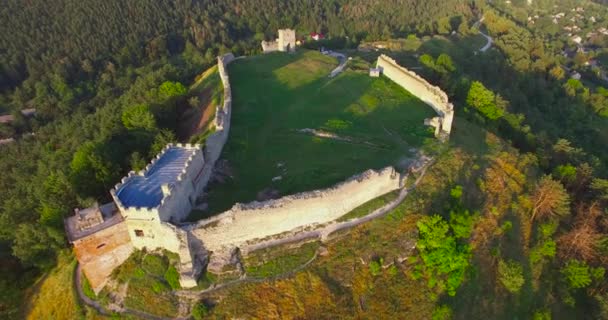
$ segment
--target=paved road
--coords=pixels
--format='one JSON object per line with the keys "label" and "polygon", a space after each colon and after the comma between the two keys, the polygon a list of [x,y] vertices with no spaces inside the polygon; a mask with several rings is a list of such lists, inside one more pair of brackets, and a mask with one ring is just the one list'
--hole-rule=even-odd
{"label": "paved road", "polygon": [[487,44],[480,49],[479,50],[480,52],[484,52],[486,51],[492,46],[493,42],[493,38],[484,33],[480,31],[479,32],[480,34],[487,39]]}
{"label": "paved road", "polygon": [[[493,42],[493,38],[488,35],[484,33],[480,30],[479,32],[482,36],[486,38],[487,42],[481,49],[479,49],[480,52],[484,52],[486,51],[492,46]],[[472,26],[478,28],[480,27],[482,22],[484,21],[485,17],[483,17]]]}

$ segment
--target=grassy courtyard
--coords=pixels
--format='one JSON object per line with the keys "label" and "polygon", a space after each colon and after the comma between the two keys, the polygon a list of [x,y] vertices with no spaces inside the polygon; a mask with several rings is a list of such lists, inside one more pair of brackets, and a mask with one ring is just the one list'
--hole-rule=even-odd
{"label": "grassy courtyard", "polygon": [[[206,212],[195,211],[190,219],[196,219],[228,209],[236,202],[249,202],[260,198],[260,192],[271,190],[274,195],[285,195],[329,186],[370,168],[380,168],[390,165],[399,166],[411,153],[410,149],[421,146],[425,138],[433,137],[431,131],[423,125],[423,120],[435,114],[431,108],[385,77],[369,78],[366,69],[349,69],[332,80],[327,76],[337,64],[336,59],[311,51],[300,50],[297,54],[273,54],[251,57],[237,61],[228,67],[233,91],[233,113],[229,138],[221,158],[227,160],[231,177],[222,183],[210,185],[209,208]],[[301,129],[313,129],[333,137],[320,137]]]}

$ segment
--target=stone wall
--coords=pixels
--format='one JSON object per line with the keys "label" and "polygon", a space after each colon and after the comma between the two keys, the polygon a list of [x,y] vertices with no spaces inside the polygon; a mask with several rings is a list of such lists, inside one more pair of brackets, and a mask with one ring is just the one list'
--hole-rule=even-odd
{"label": "stone wall", "polygon": [[110,190],[111,195],[116,205],[125,218],[133,217],[137,219],[142,216],[145,220],[149,217],[157,217],[162,221],[180,221],[186,218],[190,212],[195,199],[200,193],[204,187],[199,178],[202,172],[205,161],[200,145],[182,144],[178,144],[175,146],[183,148],[194,149],[194,153],[189,157],[184,167],[172,187],[163,192],[163,198],[158,206],[152,208],[136,207],[126,207],[117,195],[118,190],[131,179],[137,175],[144,176],[164,154],[168,150],[175,145],[169,144],[146,166],[144,170],[137,172],[132,171]]}
{"label": "stone wall", "polygon": [[227,256],[233,249],[249,242],[295,230],[299,228],[312,227],[335,220],[364,203],[399,188],[401,184],[401,177],[391,166],[378,171],[369,170],[330,188],[301,193],[263,202],[254,202],[247,204],[237,204],[228,211],[208,219],[202,220],[196,224],[188,227],[192,234],[201,241],[205,249],[213,252],[210,259],[209,270],[220,268]]}
{"label": "stone wall", "polygon": [[122,264],[132,253],[134,248],[128,232],[126,222],[121,222],[73,242],[75,253],[84,273],[89,281],[94,291],[99,292],[103,287],[114,269]]}
{"label": "stone wall", "polygon": [[436,111],[439,116],[440,132],[440,136],[448,137],[451,131],[454,114],[454,110],[453,105],[449,102],[447,94],[438,87],[431,84],[414,72],[407,69],[401,66],[393,59],[385,55],[379,55],[377,62],[377,67],[381,68],[384,75],[407,90],[420,99],[432,107]]}
{"label": "stone wall", "polygon": [[[204,148],[190,158],[177,186],[167,192],[160,205],[155,208],[124,208],[116,195],[116,190],[136,173],[132,172],[110,191],[120,211],[126,220],[115,227],[95,233],[89,240],[75,243],[78,258],[91,282],[102,286],[112,270],[126,259],[134,248],[165,249],[178,254],[180,258],[179,272],[181,285],[186,288],[196,286],[196,279],[208,257],[208,270],[215,271],[221,270],[235,248],[250,245],[265,239],[281,237],[307,229],[314,229],[333,221],[368,201],[403,187],[403,177],[390,166],[379,171],[368,170],[330,188],[300,193],[269,201],[235,205],[228,211],[193,224],[180,227],[172,225],[186,217],[183,212],[189,211],[193,204],[191,194],[200,194],[210,179],[215,163],[219,158],[229,134],[233,98],[226,66],[236,58],[231,53],[218,57],[218,68],[224,91],[223,103],[217,106],[216,116],[213,121],[214,133],[207,138]],[[387,76],[432,106],[440,115],[444,131],[449,134],[453,112],[445,94],[416,75],[401,67],[388,57],[382,56],[377,60]],[[98,251],[102,241],[110,241],[107,251]]]}
{"label": "stone wall", "polygon": [[278,38],[273,41],[262,41],[261,44],[263,53],[268,53],[277,51],[284,52],[294,52],[296,48],[296,39],[295,30],[289,29],[278,29]]}

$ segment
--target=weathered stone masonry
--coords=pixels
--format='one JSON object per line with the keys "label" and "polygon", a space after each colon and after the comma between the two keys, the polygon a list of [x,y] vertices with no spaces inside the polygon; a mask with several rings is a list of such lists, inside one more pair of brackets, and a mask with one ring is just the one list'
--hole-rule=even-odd
{"label": "weathered stone masonry", "polygon": [[378,171],[370,170],[327,189],[311,191],[288,196],[279,199],[245,204],[237,204],[228,211],[208,219],[202,220],[189,228],[196,237],[201,240],[205,249],[212,252],[209,263],[208,270],[219,271],[229,259],[232,250],[248,242],[289,231],[293,231],[306,226],[313,226],[333,221],[368,201],[395,190],[401,186],[401,176],[391,166]]}
{"label": "weathered stone masonry", "polygon": [[401,66],[393,59],[385,55],[379,55],[377,62],[377,67],[382,69],[382,73],[390,79],[401,86],[432,107],[438,114],[438,118],[428,119],[426,123],[436,128],[436,136],[447,139],[451,131],[454,114],[454,106],[449,102],[447,94],[438,87],[431,84],[414,72],[407,69]]}
{"label": "weathered stone masonry", "polygon": [[[198,145],[168,145],[146,169],[138,173],[132,172],[110,191],[115,202],[103,206],[98,209],[92,208],[66,220],[66,229],[85,273],[96,291],[100,291],[112,271],[126,260],[134,248],[141,249],[165,249],[178,254],[180,258],[179,273],[182,287],[196,287],[196,279],[206,263],[210,271],[219,271],[229,260],[234,249],[260,242],[271,237],[287,237],[307,228],[313,229],[334,221],[367,201],[403,187],[403,176],[390,167],[377,171],[369,170],[327,189],[305,192],[269,201],[235,205],[230,210],[208,219],[179,227],[174,224],[185,219],[195,204],[196,198],[207,185],[214,167],[228,138],[232,107],[232,92],[226,67],[229,63],[236,59],[231,53],[218,58],[218,69],[224,88],[224,102],[216,108],[216,116],[213,121],[214,133],[209,136],[203,149]],[[447,95],[412,72],[399,66],[391,58],[380,56],[378,63],[385,75],[433,107],[441,117],[435,118],[442,137],[448,137],[453,117],[453,108],[447,99]],[[161,173],[173,174],[170,179],[165,176],[150,189],[147,184]],[[170,160],[171,153],[176,154],[176,165]]]}

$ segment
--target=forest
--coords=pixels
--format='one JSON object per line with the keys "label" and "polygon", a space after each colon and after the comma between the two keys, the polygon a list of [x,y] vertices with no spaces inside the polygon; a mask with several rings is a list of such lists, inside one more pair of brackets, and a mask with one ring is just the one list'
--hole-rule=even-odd
{"label": "forest", "polygon": [[[459,117],[496,135],[510,147],[488,153],[478,180],[451,190],[442,215],[428,215],[418,222],[420,250],[414,277],[431,280],[437,296],[450,307],[437,308],[437,317],[452,314],[459,319],[469,316],[462,304],[475,303],[471,279],[486,279],[480,269],[496,270],[498,284],[515,297],[531,284],[544,289],[527,303],[547,304],[546,296],[558,297],[560,310],[570,307],[575,313],[589,307],[592,318],[608,317],[608,283],[604,276],[608,246],[606,208],[608,201],[608,147],[608,87],[589,72],[588,81],[571,79],[563,66],[580,67],[594,56],[587,54],[566,62],[559,54],[573,43],[557,40],[551,29],[523,24],[516,17],[533,11],[522,1],[513,1],[513,10],[482,1],[350,0],[307,1],[233,0],[145,0],[134,3],[112,0],[102,2],[65,0],[33,1],[6,0],[0,10],[0,114],[12,114],[16,120],[8,124],[0,123],[0,139],[13,138],[17,141],[0,145],[0,271],[0,317],[21,319],[26,288],[56,265],[58,253],[67,247],[62,220],[77,208],[108,200],[108,189],[131,168],[142,168],[165,143],[178,141],[179,116],[191,103],[187,88],[197,74],[214,64],[216,55],[231,51],[238,55],[259,54],[259,41],[273,38],[278,28],[293,27],[300,34],[324,32],[335,45],[352,48],[366,41],[442,36],[467,37],[477,33],[476,20],[486,17],[481,28],[495,38],[495,49],[475,59],[447,45],[428,46],[417,60],[424,76],[450,94]],[[521,240],[524,249],[518,255],[502,251],[506,246],[495,236],[508,234]],[[549,307],[523,305],[537,319],[551,319]],[[546,0],[536,5],[569,7],[572,1]],[[37,109],[34,117],[25,117],[20,111],[29,108]],[[503,219],[510,216],[524,217],[516,223]],[[412,52],[392,52],[399,59]]]}

